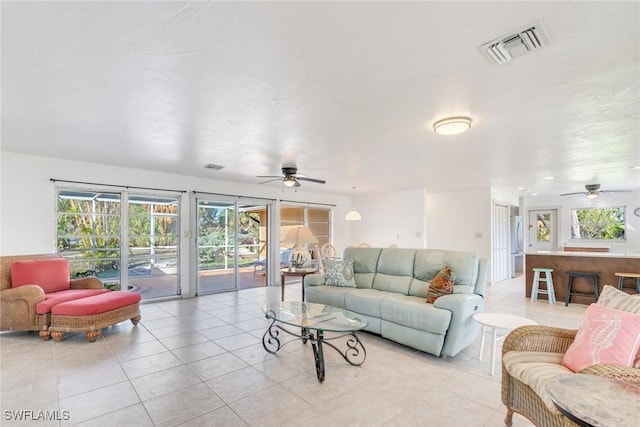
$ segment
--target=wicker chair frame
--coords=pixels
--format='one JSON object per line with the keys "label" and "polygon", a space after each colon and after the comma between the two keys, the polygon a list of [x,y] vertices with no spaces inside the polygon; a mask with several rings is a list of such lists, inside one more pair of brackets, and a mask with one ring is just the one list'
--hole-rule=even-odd
{"label": "wicker chair frame", "polygon": [[[511,426],[513,413],[515,412],[524,416],[537,426],[544,427],[573,427],[577,425],[561,414],[552,412],[531,388],[510,375],[503,364],[502,369],[502,384],[501,393],[502,401],[507,408],[507,413],[504,421],[506,426]],[[572,330],[538,325],[534,326],[524,326],[513,330],[505,339],[502,350],[503,355],[510,351],[532,351],[564,353],[573,341],[577,330]],[[621,379],[626,381],[640,383],[640,369],[608,365],[593,365],[579,372],[582,374],[588,374]]]}
{"label": "wicker chair frame", "polygon": [[[59,254],[38,254],[34,255],[0,256],[0,331],[16,331],[21,330],[38,331],[41,338],[46,341],[50,339],[50,332],[51,314],[36,314],[36,305],[40,302],[45,300],[44,291],[38,285],[28,285],[12,288],[11,277],[11,265],[13,261],[40,259],[60,258]],[[70,289],[100,289],[104,287],[102,281],[95,277],[86,277],[84,278],[70,280]]]}

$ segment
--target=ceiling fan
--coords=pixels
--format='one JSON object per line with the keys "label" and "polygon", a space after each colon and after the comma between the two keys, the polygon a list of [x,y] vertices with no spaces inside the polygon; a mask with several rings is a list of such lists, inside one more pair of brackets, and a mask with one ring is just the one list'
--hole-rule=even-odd
{"label": "ceiling fan", "polygon": [[574,192],[570,193],[560,194],[560,196],[567,196],[574,195],[583,194],[592,199],[596,198],[602,193],[612,193],[629,192],[632,190],[600,190],[600,184],[586,184],[585,187],[586,192]]}
{"label": "ceiling fan", "polygon": [[303,175],[297,173],[297,167],[282,167],[282,176],[257,176],[257,178],[272,178],[266,181],[260,182],[262,184],[279,180],[282,180],[283,184],[288,187],[300,187],[301,185],[299,181],[306,181],[320,184],[324,184],[327,182],[325,180],[310,178]]}

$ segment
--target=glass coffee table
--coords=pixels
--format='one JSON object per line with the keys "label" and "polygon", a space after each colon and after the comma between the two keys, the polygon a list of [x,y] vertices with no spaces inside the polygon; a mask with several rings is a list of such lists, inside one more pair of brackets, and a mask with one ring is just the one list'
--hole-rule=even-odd
{"label": "glass coffee table", "polygon": [[[359,366],[363,364],[366,358],[366,349],[355,333],[367,326],[368,321],[356,314],[340,308],[321,304],[292,301],[285,301],[264,306],[263,311],[268,319],[272,320],[262,339],[263,346],[267,352],[274,354],[282,347],[290,342],[302,340],[305,344],[309,341],[312,346],[318,380],[323,383],[325,376],[323,345],[331,347],[341,355],[345,361],[354,366]],[[331,341],[346,337],[345,349],[341,349]],[[325,336],[325,332],[333,333],[330,336]],[[287,334],[281,336],[281,331]]]}

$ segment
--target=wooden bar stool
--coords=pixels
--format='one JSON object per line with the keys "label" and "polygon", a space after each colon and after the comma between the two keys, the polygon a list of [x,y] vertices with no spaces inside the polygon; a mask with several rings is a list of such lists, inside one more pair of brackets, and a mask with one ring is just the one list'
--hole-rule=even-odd
{"label": "wooden bar stool", "polygon": [[640,273],[619,272],[615,272],[614,275],[618,277],[618,290],[623,290],[623,283],[625,278],[634,278],[635,280],[635,287],[639,294],[640,292]]}
{"label": "wooden bar stool", "polygon": [[[533,284],[531,296],[531,300],[534,301],[538,298],[538,294],[547,294],[549,304],[555,304],[556,300],[553,281],[552,275],[553,269],[547,268],[533,268],[534,274]],[[540,289],[539,285],[541,281],[546,282],[546,289]],[[541,277],[541,273],[544,273],[544,277]]]}
{"label": "wooden bar stool", "polygon": [[[570,271],[567,272],[568,277],[567,290],[566,295],[565,306],[568,306],[572,295],[594,295],[596,302],[599,298],[598,283],[598,272],[590,272]],[[589,293],[577,292],[572,292],[573,279],[581,277],[591,281],[594,289],[593,294]]]}

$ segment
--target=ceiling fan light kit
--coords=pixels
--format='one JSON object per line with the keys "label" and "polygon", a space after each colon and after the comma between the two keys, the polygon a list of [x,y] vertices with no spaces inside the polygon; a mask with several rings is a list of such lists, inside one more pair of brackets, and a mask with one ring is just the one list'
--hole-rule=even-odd
{"label": "ceiling fan light kit", "polygon": [[296,182],[297,182],[295,178],[296,177],[288,176],[283,179],[283,184],[288,187],[292,187],[295,186]]}
{"label": "ceiling fan light kit", "polygon": [[453,135],[462,133],[470,129],[472,121],[469,117],[450,117],[438,121],[433,124],[434,132],[440,135]]}

